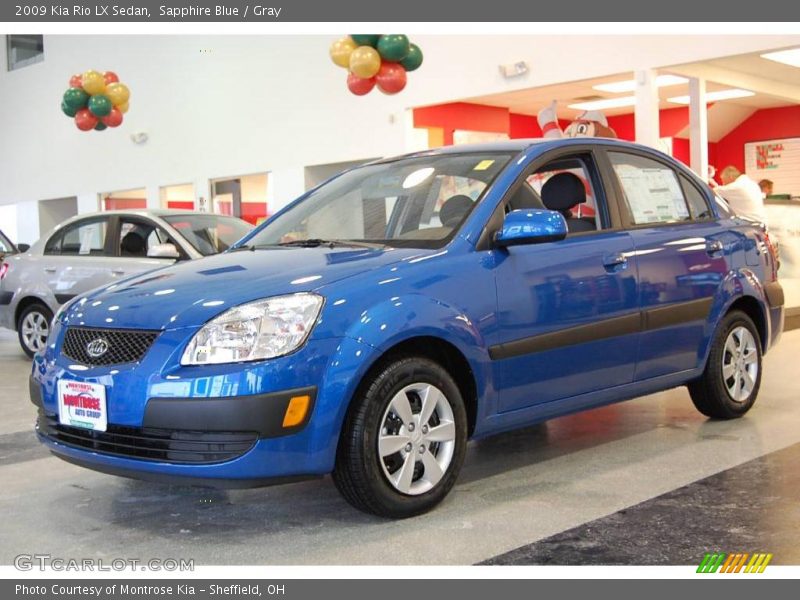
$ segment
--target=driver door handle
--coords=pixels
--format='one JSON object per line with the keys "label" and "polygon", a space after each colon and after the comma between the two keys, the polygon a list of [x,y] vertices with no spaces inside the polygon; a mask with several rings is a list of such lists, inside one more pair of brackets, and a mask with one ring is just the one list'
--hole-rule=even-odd
{"label": "driver door handle", "polygon": [[722,241],[718,240],[708,241],[706,244],[706,251],[709,256],[713,256],[713,255],[721,253],[724,249],[724,245]]}
{"label": "driver door handle", "polygon": [[623,268],[627,265],[627,258],[624,254],[620,253],[615,253],[603,256],[603,263],[604,267],[608,270],[613,270]]}
{"label": "driver door handle", "polygon": [[120,269],[112,269],[111,271],[112,275],[119,276],[123,275],[125,274],[124,270]]}
{"label": "driver door handle", "polygon": [[45,267],[44,270],[47,273],[52,274],[56,273],[57,269],[53,267]]}

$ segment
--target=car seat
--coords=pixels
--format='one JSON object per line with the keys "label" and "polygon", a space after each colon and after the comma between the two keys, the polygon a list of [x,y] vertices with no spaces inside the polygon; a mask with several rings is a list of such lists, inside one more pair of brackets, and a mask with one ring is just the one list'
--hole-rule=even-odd
{"label": "car seat", "polygon": [[451,228],[455,228],[469,212],[474,205],[474,201],[468,196],[461,194],[449,197],[442,205],[439,212],[439,217],[443,226]]}
{"label": "car seat", "polygon": [[581,218],[573,217],[572,209],[581,204],[586,202],[586,194],[584,183],[574,174],[567,172],[562,172],[551,177],[543,185],[541,191],[541,197],[544,204],[547,209],[560,212],[565,218],[569,233],[595,231],[596,227],[594,219],[589,217]]}
{"label": "car seat", "polygon": [[146,241],[142,235],[135,231],[130,231],[121,239],[121,252],[122,256],[146,257]]}

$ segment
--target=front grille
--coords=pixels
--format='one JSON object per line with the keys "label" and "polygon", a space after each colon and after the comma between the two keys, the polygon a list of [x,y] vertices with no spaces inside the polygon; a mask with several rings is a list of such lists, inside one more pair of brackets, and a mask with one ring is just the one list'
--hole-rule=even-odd
{"label": "front grille", "polygon": [[[109,365],[137,362],[141,360],[159,334],[159,331],[114,329],[78,327],[68,327],[65,335],[62,352],[65,356],[82,364],[94,366]],[[104,340],[108,349],[99,356],[91,356],[86,346],[98,340]]]}
{"label": "front grille", "polygon": [[102,432],[62,425],[58,422],[57,417],[40,413],[37,425],[39,433],[63,444],[115,456],[173,463],[188,463],[192,464],[224,462],[238,457],[250,450],[258,439],[257,432],[204,432],[122,426],[109,424],[107,432]]}

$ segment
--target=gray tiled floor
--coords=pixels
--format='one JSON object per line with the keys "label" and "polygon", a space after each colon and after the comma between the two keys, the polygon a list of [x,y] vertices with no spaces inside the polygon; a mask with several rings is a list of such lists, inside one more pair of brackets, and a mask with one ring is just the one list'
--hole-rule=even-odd
{"label": "gray tiled floor", "polygon": [[328,479],[265,489],[223,492],[151,484],[115,478],[75,467],[47,455],[37,444],[31,431],[35,411],[27,398],[27,365],[11,332],[0,332],[0,534],[0,564],[9,564],[17,553],[48,553],[59,557],[194,558],[198,564],[466,564],[479,562],[627,508],[745,462],[800,442],[800,407],[795,360],[800,353],[800,331],[789,332],[766,360],[766,371],[758,404],[746,418],[732,422],[710,422],[694,410],[683,388],[551,421],[536,427],[471,444],[462,476],[452,495],[439,509],[420,518],[394,523],[359,514],[341,500]]}

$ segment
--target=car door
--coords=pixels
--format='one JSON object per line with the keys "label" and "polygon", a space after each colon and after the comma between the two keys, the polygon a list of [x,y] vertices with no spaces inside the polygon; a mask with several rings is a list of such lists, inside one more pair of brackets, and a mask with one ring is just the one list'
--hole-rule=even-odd
{"label": "car door", "polygon": [[732,251],[737,242],[717,221],[710,210],[708,194],[691,178],[669,163],[643,151],[627,151],[609,150],[607,154],[623,218],[632,236],[639,273],[639,290],[643,329],[640,341],[635,380],[642,380],[694,368],[699,362],[703,339],[708,333],[706,325],[715,295],[727,272]]}
{"label": "car door", "polygon": [[[634,249],[630,234],[618,228],[619,216],[606,201],[603,178],[590,147],[567,152],[551,153],[536,161],[511,191],[506,201],[507,208],[536,208],[535,202],[559,206],[558,189],[554,192],[547,183],[557,177],[575,185],[575,176],[583,182],[584,196],[594,200],[592,210],[575,206],[570,210],[568,224],[583,220],[590,227],[577,227],[560,241],[493,250],[498,308],[496,332],[491,336],[490,352],[501,413],[632,382],[634,373],[639,325],[635,260],[631,255]],[[530,185],[541,194],[519,204],[520,191],[530,198]],[[591,219],[578,214],[592,214]]]}
{"label": "car door", "polygon": [[95,216],[71,222],[54,233],[46,242],[41,262],[42,274],[47,285],[58,303],[64,303],[77,295],[107,283],[113,278],[112,271],[115,262],[110,245],[109,228],[109,216]]}
{"label": "car door", "polygon": [[174,263],[176,259],[164,258],[154,258],[148,256],[149,250],[155,245],[165,243],[172,243],[180,254],[182,249],[157,222],[143,216],[134,216],[120,215],[114,220],[113,235],[114,254],[117,258],[112,273],[115,278],[119,278],[137,274]]}

